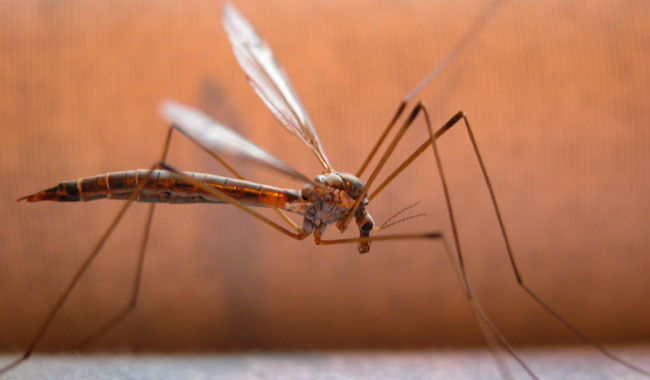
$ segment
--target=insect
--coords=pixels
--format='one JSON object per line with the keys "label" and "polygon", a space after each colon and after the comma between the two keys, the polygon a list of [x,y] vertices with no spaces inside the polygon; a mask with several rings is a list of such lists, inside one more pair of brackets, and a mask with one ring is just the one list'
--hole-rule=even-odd
{"label": "insect", "polygon": [[[147,170],[98,176],[79,181],[65,182],[56,187],[30,196],[27,200],[89,200],[95,197],[131,198],[146,201],[189,202],[213,202],[230,203],[280,231],[296,238],[303,238],[311,234],[321,244],[355,243],[361,252],[369,251],[372,240],[407,239],[416,238],[438,240],[443,236],[437,232],[403,235],[371,235],[374,224],[369,213],[369,202],[383,184],[369,192],[383,166],[383,158],[390,156],[400,138],[395,138],[365,183],[357,179],[368,170],[367,161],[357,173],[349,174],[334,171],[323,151],[316,133],[281,70],[270,57],[270,52],[248,25],[234,10],[227,8],[225,19],[236,53],[256,90],[287,128],[299,137],[313,152],[323,167],[324,174],[312,180],[275,159],[260,149],[194,110],[175,103],[165,103],[163,113],[174,124],[175,128],[215,154],[224,150],[260,161],[287,175],[304,181],[307,185],[299,190],[288,190],[262,186],[233,179],[186,174],[175,169],[163,158],[152,172]],[[304,217],[302,227],[273,223],[246,206],[261,204],[300,214]],[[327,241],[320,238],[327,225],[344,229],[353,221],[359,228],[359,238]],[[420,153],[432,151],[438,162],[435,144],[431,144],[448,129],[467,122],[463,114],[456,114],[442,129],[429,129],[430,140],[426,141]],[[400,132],[410,127],[412,121],[419,117],[428,118],[426,108],[420,105],[408,110],[404,101],[404,107],[400,107],[394,118],[396,122],[404,111],[408,115]],[[457,262],[466,293],[470,296],[470,289],[459,257],[453,256]],[[489,322],[478,304],[473,304],[479,319]],[[486,334],[497,334],[488,325]],[[396,173],[387,177],[392,180],[398,177]],[[472,140],[479,161],[478,149]],[[453,239],[457,240],[454,227]],[[465,128],[471,133],[468,123]]]}

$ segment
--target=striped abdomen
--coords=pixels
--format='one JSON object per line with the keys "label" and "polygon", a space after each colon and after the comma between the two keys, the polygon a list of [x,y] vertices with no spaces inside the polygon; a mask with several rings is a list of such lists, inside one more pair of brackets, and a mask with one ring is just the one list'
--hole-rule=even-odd
{"label": "striped abdomen", "polygon": [[[141,169],[121,172],[109,173],[71,181],[61,182],[58,186],[21,198],[31,202],[47,200],[64,202],[87,201],[105,198],[126,200],[132,195],[141,181],[145,180],[149,170]],[[243,203],[251,205],[285,208],[286,204],[296,200],[299,196],[298,191],[278,188],[246,181],[208,174],[186,172],[185,174],[197,181],[219,190]],[[209,193],[178,175],[165,170],[153,170],[149,179],[135,200],[141,202],[180,203],[225,203],[217,197]]]}

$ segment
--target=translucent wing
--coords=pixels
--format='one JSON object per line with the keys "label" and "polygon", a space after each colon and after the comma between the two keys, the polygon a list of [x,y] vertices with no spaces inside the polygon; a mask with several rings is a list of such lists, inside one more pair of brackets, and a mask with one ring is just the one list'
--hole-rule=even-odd
{"label": "translucent wing", "polygon": [[307,114],[301,104],[284,71],[275,59],[272,52],[264,40],[260,38],[253,28],[233,7],[226,3],[224,7],[223,24],[232,45],[235,56],[240,66],[246,74],[250,84],[284,128],[297,137],[313,151],[323,167],[329,172],[333,171],[332,167],[323,151],[319,138]]}
{"label": "translucent wing", "polygon": [[205,148],[217,154],[225,151],[230,153],[262,164],[266,166],[284,173],[296,179],[309,183],[311,180],[282,161],[276,158],[231,129],[211,119],[200,111],[182,105],[172,101],[164,101],[160,107],[160,113],[168,122],[172,124],[181,132]]}

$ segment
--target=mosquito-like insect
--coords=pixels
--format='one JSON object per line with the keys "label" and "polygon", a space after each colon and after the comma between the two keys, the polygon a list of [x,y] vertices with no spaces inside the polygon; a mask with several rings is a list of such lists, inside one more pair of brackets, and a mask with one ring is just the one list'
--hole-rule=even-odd
{"label": "mosquito-like insect", "polygon": [[[194,109],[171,101],[164,102],[160,108],[162,116],[171,124],[160,160],[147,169],[105,174],[66,182],[20,199],[32,202],[48,200],[64,202],[87,201],[106,198],[126,201],[104,234],[96,244],[61,295],[21,357],[0,369],[0,375],[27,359],[32,353],[80,278],[96,257],[113,230],[133,202],[150,202],[144,235],[140,246],[136,275],[129,305],[87,337],[81,344],[95,340],[117,324],[134,309],[155,203],[229,203],[290,238],[301,240],[313,234],[314,242],[319,245],[356,244],[360,253],[368,252],[373,241],[425,239],[439,244],[447,251],[459,275],[464,293],[475,313],[487,342],[491,347],[506,350],[533,379],[539,378],[514,350],[485,313],[473,292],[466,274],[453,212],[436,142],[439,137],[456,125],[464,126],[481,170],[497,219],[517,283],[529,296],[579,337],[592,345],[608,357],[632,370],[650,377],[650,373],[614,355],[588,337],[559,314],[526,285],[518,271],[494,193],[469,122],[462,111],[455,114],[441,128],[433,129],[426,106],[420,102],[411,108],[406,118],[401,117],[407,112],[409,103],[467,44],[468,39],[480,30],[497,7],[489,7],[443,61],[406,96],[359,169],[353,174],[334,170],[323,150],[318,135],[282,69],[267,45],[244,18],[231,5],[224,5],[223,22],[238,62],[255,91],[285,129],[301,140],[315,155],[324,172],[312,180],[228,128]],[[377,230],[368,209],[370,202],[408,166],[429,148],[433,154],[442,185],[452,232],[450,241],[439,231],[399,234],[370,234]],[[166,160],[169,145],[174,130],[181,132],[226,167],[236,178],[179,171]],[[300,190],[279,188],[246,181],[218,155],[227,152],[258,163],[305,183]],[[380,172],[407,130],[419,116],[423,117],[427,128],[428,138],[380,184],[370,192]],[[327,226],[332,225],[344,232],[353,219],[358,228],[360,237],[328,240],[322,238]],[[365,181],[359,180],[395,125],[404,118],[401,125]],[[279,223],[254,210],[251,206],[272,207],[284,221]],[[296,213],[304,217],[301,227],[293,222],[284,212]],[[507,368],[494,350],[503,377],[510,377]]]}

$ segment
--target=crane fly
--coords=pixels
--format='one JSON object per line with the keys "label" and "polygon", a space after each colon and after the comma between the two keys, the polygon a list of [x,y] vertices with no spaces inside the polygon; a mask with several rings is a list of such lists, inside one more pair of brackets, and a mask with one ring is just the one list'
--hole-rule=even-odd
{"label": "crane fly", "polygon": [[[285,73],[266,43],[243,16],[229,4],[224,5],[223,23],[237,61],[245,73],[249,83],[282,126],[311,150],[322,168],[322,173],[311,179],[227,127],[195,109],[169,100],[160,105],[160,114],[170,125],[160,159],[151,168],[104,174],[65,182],[19,199],[30,202],[47,201],[69,202],[88,201],[106,198],[126,201],[104,234],[95,245],[47,316],[22,356],[0,369],[2,375],[25,360],[31,355],[58,312],[81,277],[96,257],[113,230],[133,202],[150,202],[138,258],[137,269],[129,304],[82,341],[82,346],[99,338],[120,322],[134,309],[138,294],[141,273],[155,203],[228,203],[290,238],[301,240],[312,235],[317,245],[355,244],[360,253],[370,252],[372,242],[421,239],[440,244],[447,252],[459,277],[465,295],[471,306],[503,376],[511,377],[500,352],[505,350],[533,380],[539,378],[513,349],[482,308],[471,287],[466,274],[453,211],[436,141],[455,125],[464,126],[490,196],[516,282],[532,299],[580,338],[593,346],[606,356],[631,370],[650,377],[650,373],[616,356],[588,337],[558,313],[525,284],[517,268],[494,192],[469,121],[462,111],[454,114],[443,126],[433,129],[426,106],[420,102],[408,109],[410,101],[467,46],[468,42],[486,23],[502,2],[497,1],[485,10],[456,46],[404,99],[359,169],[354,174],[335,170],[324,151],[317,133]],[[368,207],[372,200],[421,154],[428,150],[432,152],[441,181],[452,232],[449,241],[440,230],[397,234],[377,234],[382,228],[376,227]],[[169,145],[174,131],[180,132],[204,150],[231,172],[233,177],[180,171],[166,160]],[[280,188],[246,180],[220,157],[224,152],[267,167],[305,184],[299,189]],[[418,117],[424,119],[428,137],[408,158],[371,192],[371,188],[404,134]],[[338,239],[324,239],[323,235],[328,226],[332,225],[342,232],[347,230],[353,219],[358,229],[358,237]],[[400,125],[365,181],[360,179],[395,125]],[[254,207],[272,208],[283,221],[277,222],[256,211]],[[285,214],[298,214],[303,218],[300,227]]]}

